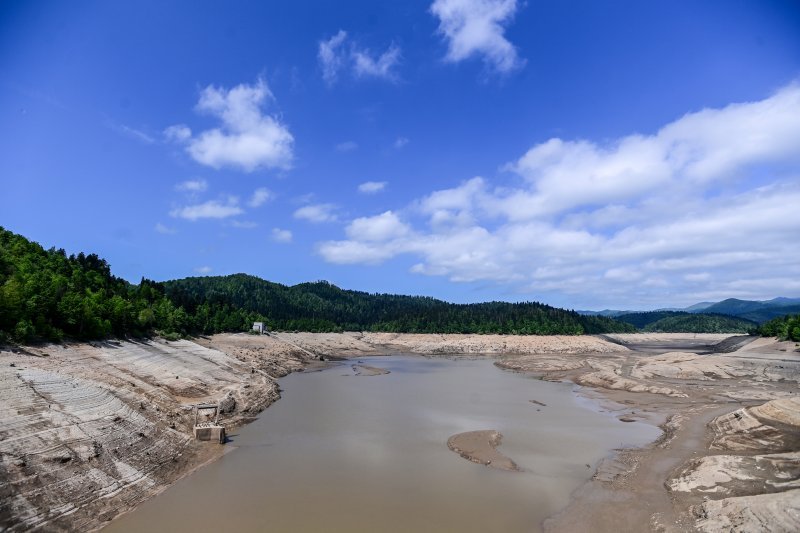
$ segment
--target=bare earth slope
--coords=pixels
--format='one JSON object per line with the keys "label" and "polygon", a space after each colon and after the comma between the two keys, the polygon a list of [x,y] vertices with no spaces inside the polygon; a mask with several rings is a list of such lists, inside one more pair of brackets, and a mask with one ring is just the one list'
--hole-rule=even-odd
{"label": "bare earth slope", "polygon": [[248,419],[278,398],[278,387],[273,378],[302,367],[301,358],[290,350],[277,357],[241,361],[218,350],[187,341],[169,342],[160,341],[53,345],[0,352],[0,529],[26,530],[40,525],[51,531],[93,529],[159,491],[197,465],[218,455],[222,447],[196,444],[191,438],[192,403],[221,402],[229,426]]}

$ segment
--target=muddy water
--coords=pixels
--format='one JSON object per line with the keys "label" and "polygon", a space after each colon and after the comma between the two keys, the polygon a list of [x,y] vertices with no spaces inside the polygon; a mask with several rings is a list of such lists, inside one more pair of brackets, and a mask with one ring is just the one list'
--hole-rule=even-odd
{"label": "muddy water", "polygon": [[[568,504],[570,493],[591,476],[595,463],[621,445],[642,445],[658,437],[659,429],[643,423],[624,423],[574,394],[572,385],[540,381],[497,369],[489,359],[430,359],[408,356],[361,359],[367,364],[391,370],[389,375],[355,376],[348,365],[314,373],[292,375],[282,379],[283,399],[265,411],[257,421],[239,430],[228,445],[237,449],[187,478],[109,526],[103,532],[306,531],[538,531],[543,520]],[[461,458],[446,447],[448,437],[458,432],[495,428],[505,436],[500,449],[525,471],[511,472],[495,470]]]}

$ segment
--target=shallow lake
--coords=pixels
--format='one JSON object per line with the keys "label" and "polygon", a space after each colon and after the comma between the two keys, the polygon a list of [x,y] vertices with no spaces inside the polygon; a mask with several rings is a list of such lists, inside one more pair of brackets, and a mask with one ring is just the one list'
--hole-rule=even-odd
{"label": "shallow lake", "polygon": [[[543,520],[566,506],[572,492],[591,477],[597,462],[619,446],[639,446],[656,439],[660,432],[656,427],[642,422],[625,423],[574,393],[575,385],[542,381],[496,368],[490,358],[454,359],[393,356],[358,360],[391,371],[389,375],[355,376],[349,363],[319,372],[294,374],[281,379],[282,399],[262,413],[257,421],[236,431],[227,445],[236,448],[218,461],[194,473],[105,528],[103,532],[300,531],[538,531]],[[455,433],[494,428],[504,435],[499,450],[516,462],[523,472],[500,471],[465,460],[446,448],[447,439]]]}

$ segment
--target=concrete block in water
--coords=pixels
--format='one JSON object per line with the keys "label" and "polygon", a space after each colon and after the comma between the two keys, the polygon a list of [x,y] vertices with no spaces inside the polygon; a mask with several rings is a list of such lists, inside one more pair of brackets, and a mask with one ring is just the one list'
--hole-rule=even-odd
{"label": "concrete block in water", "polygon": [[225,434],[225,429],[223,426],[213,425],[207,426],[195,426],[194,431],[194,436],[196,440],[217,442],[221,444],[225,442],[226,435]]}

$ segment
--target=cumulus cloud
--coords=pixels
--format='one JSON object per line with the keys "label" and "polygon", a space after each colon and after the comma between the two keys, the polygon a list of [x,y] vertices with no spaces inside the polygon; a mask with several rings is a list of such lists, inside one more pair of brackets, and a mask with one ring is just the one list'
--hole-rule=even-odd
{"label": "cumulus cloud", "polygon": [[175,185],[175,190],[180,192],[191,193],[200,193],[206,191],[208,188],[208,182],[203,179],[195,179],[191,180],[187,180],[179,183]]}
{"label": "cumulus cloud", "polygon": [[374,194],[383,191],[386,187],[388,183],[385,181],[376,182],[378,181],[366,181],[368,182],[361,183],[358,187],[358,192],[365,194]]}
{"label": "cumulus cloud", "polygon": [[324,81],[330,86],[336,83],[342,71],[349,71],[357,78],[376,78],[391,81],[397,81],[395,69],[402,59],[401,48],[393,43],[382,53],[374,53],[368,49],[348,41],[348,35],[346,31],[340,29],[339,32],[328,39],[321,40],[318,45],[318,60]]}
{"label": "cumulus cloud", "polygon": [[481,56],[485,63],[493,69],[501,73],[506,73],[522,66],[525,62],[518,57],[516,49],[505,37],[505,26],[511,22],[517,10],[517,0],[435,0],[429,9],[439,20],[439,31],[447,41],[448,49],[445,59],[451,62],[459,62],[474,56]]}
{"label": "cumulus cloud", "polygon": [[404,236],[409,234],[411,230],[409,226],[401,221],[397,214],[391,211],[387,211],[377,216],[358,218],[354,220],[347,226],[346,231],[348,238],[359,241],[384,241]]}
{"label": "cumulus cloud", "polygon": [[454,281],[476,281],[496,283],[539,298],[546,293],[564,305],[592,307],[613,304],[644,307],[735,297],[766,298],[792,291],[800,276],[800,247],[792,246],[800,232],[800,134],[800,86],[792,85],[763,100],[689,113],[649,135],[636,134],[601,143],[584,140],[552,139],[532,146],[526,153],[503,168],[512,174],[508,180],[475,177],[448,189],[434,191],[403,208],[403,220],[396,210],[354,220],[345,228],[345,239],[318,243],[317,252],[328,262],[375,264],[403,254],[418,258],[411,272],[446,277]]}
{"label": "cumulus cloud", "polygon": [[247,172],[271,168],[288,169],[292,165],[294,140],[287,126],[283,124],[277,116],[264,114],[262,109],[266,103],[275,101],[264,79],[259,79],[254,85],[241,84],[231,89],[220,88],[210,85],[203,90],[195,108],[197,112],[215,117],[221,122],[220,127],[207,130],[195,135],[184,125],[172,125],[164,131],[165,137],[176,142],[183,143],[190,156],[199,163],[214,168],[233,167]]}
{"label": "cumulus cloud", "polygon": [[335,212],[336,208],[333,204],[312,204],[301,207],[295,211],[293,216],[298,219],[303,219],[315,223],[332,222],[337,220],[338,218]]}
{"label": "cumulus cloud", "polygon": [[408,138],[404,137],[401,136],[396,139],[394,143],[394,146],[396,149],[400,149],[407,145],[410,141]]}
{"label": "cumulus cloud", "polygon": [[274,198],[274,194],[268,189],[264,187],[256,189],[248,201],[247,205],[252,208],[256,208],[261,206],[266,202]]}
{"label": "cumulus cloud", "polygon": [[225,201],[211,200],[199,204],[177,207],[170,211],[170,216],[177,218],[182,218],[187,220],[194,221],[201,219],[222,219],[242,214],[245,211],[239,206],[237,197],[229,197]]}
{"label": "cumulus cloud", "polygon": [[291,243],[293,238],[293,233],[289,230],[278,228],[273,228],[271,233],[272,241],[279,243]]}
{"label": "cumulus cloud", "polygon": [[194,269],[195,272],[201,274],[207,274],[213,271],[213,269],[209,266],[202,266]]}

